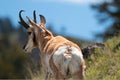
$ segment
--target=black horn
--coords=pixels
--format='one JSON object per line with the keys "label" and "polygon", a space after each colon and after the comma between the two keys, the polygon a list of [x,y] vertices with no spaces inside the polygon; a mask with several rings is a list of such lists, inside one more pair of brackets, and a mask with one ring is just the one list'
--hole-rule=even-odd
{"label": "black horn", "polygon": [[34,10],[33,12],[34,22],[37,23],[36,18],[36,11]]}
{"label": "black horn", "polygon": [[29,25],[25,22],[21,16],[21,13],[25,11],[23,10],[22,9],[19,13],[19,17],[20,19],[19,24],[23,25],[27,30],[29,27]]}

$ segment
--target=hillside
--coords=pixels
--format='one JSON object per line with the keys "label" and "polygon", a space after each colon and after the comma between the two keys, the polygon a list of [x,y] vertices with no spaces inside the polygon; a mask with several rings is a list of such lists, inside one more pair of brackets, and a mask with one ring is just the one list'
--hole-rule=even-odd
{"label": "hillside", "polygon": [[[0,79],[24,79],[28,78],[29,79],[33,78],[33,80],[41,80],[44,78],[44,74],[41,67],[41,70],[40,67],[40,62],[38,52],[33,51],[33,54],[25,54],[22,50],[21,48],[25,41],[27,36],[26,31],[22,28],[24,27],[14,28],[12,25],[6,26],[6,21],[8,22],[7,24],[11,24],[9,20],[10,19],[5,19],[5,23],[3,19],[2,27],[1,25],[0,28]],[[108,40],[104,43],[105,45],[105,49],[103,50],[95,49],[95,53],[90,56],[90,57],[86,59],[86,66],[87,66],[85,79],[88,80],[120,80],[120,51],[118,46],[120,45],[120,37],[115,37],[113,38]],[[83,48],[90,44],[93,42],[82,40],[78,38],[69,37],[67,36],[66,38],[74,42]],[[112,50],[115,49],[115,51]]]}
{"label": "hillside", "polygon": [[86,60],[87,67],[86,72],[86,80],[120,80],[120,52],[119,48],[114,52],[113,50],[120,41],[120,37],[115,37],[111,39],[110,39],[105,42],[105,47],[104,51],[102,51],[98,49],[95,50],[95,54],[93,54],[89,57],[90,58]]}

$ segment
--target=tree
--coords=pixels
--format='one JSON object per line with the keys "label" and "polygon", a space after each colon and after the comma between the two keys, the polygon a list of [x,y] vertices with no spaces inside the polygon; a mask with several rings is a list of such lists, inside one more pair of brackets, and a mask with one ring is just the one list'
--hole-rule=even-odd
{"label": "tree", "polygon": [[30,70],[27,69],[30,68],[32,72],[33,69],[32,68],[33,66],[29,66],[30,64],[32,65],[33,62],[32,61],[27,55],[24,54],[26,53],[24,53],[19,45],[19,44],[21,40],[20,36],[21,37],[22,36],[26,36],[21,34],[25,32],[20,32],[22,31],[21,28],[14,28],[17,26],[13,26],[13,25],[10,19],[8,18],[0,18],[0,79],[30,79],[32,78]]}
{"label": "tree", "polygon": [[104,24],[108,23],[110,24],[106,26],[107,28],[103,33],[99,33],[95,36],[102,38],[104,40],[106,40],[114,36],[116,36],[120,35],[120,1],[118,0],[109,0],[108,2],[108,0],[101,3],[95,4],[92,5],[92,9],[96,10],[98,14],[97,15],[98,21],[101,23],[106,23]]}

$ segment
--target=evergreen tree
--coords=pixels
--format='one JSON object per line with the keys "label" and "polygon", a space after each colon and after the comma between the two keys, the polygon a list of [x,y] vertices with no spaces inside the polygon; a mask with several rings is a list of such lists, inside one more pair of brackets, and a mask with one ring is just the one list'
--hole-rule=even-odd
{"label": "evergreen tree", "polygon": [[96,10],[98,14],[97,13],[97,18],[100,23],[105,23],[105,24],[109,22],[109,25],[105,26],[108,28],[102,33],[100,33],[95,36],[102,38],[104,40],[106,40],[114,36],[116,36],[120,35],[120,0],[104,0],[104,2],[92,5],[92,9]]}

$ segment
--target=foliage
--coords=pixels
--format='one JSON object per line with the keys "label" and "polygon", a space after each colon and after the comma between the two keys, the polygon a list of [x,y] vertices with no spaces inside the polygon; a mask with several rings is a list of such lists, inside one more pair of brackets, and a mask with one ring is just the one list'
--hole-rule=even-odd
{"label": "foliage", "polygon": [[105,42],[105,44],[106,46],[104,51],[102,51],[98,49],[96,49],[95,53],[90,56],[89,59],[86,60],[87,67],[86,74],[86,80],[119,80],[120,78],[120,66],[119,68],[120,62],[119,58],[120,56],[120,50],[118,50],[115,52],[112,51],[112,50],[120,41],[119,42],[120,37],[115,37],[112,39],[110,39]]}
{"label": "foliage", "polygon": [[[23,79],[27,77],[31,77],[30,76],[27,70],[25,70],[25,67],[28,60],[29,62],[29,58],[24,54],[23,53],[20,47],[18,47],[16,43],[12,44],[10,43],[6,37],[2,37],[0,40],[0,79],[16,79],[20,78],[18,79]],[[29,75],[24,75],[27,73]]]}
{"label": "foliage", "polygon": [[120,1],[118,0],[106,0],[108,1],[104,0],[104,2],[92,5],[92,9],[96,10],[98,14],[97,13],[97,18],[99,21],[100,22],[105,24],[109,24],[104,27],[107,27],[105,31],[96,35],[98,37],[103,38],[101,39],[106,40],[114,36],[119,36],[120,34],[120,26],[119,28],[120,24]]}
{"label": "foliage", "polygon": [[31,79],[32,68],[33,66],[32,67],[29,65],[32,65],[32,61],[31,61],[30,57],[23,52],[19,43],[23,43],[21,42],[23,38],[19,38],[23,36],[23,35],[20,34],[25,32],[20,32],[22,31],[21,28],[15,28],[15,26],[13,26],[9,18],[4,18],[2,19],[1,17],[0,22],[0,79]]}

